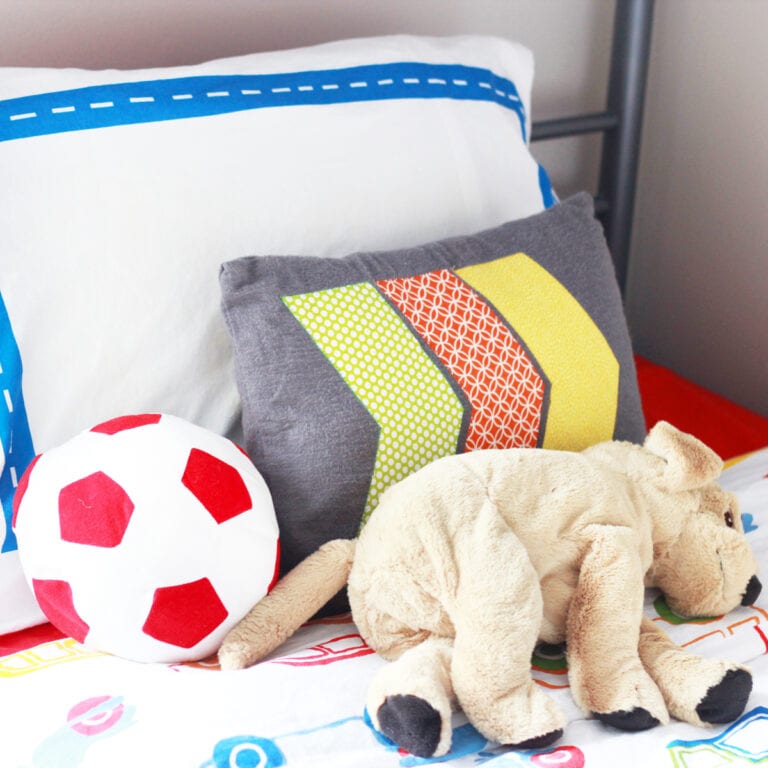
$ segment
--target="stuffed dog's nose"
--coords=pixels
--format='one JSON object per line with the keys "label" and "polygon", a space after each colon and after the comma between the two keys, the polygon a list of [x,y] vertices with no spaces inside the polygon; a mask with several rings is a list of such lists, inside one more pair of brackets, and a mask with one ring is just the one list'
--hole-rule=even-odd
{"label": "stuffed dog's nose", "polygon": [[741,605],[746,606],[752,605],[757,599],[761,592],[762,586],[757,576],[752,576],[747,585],[747,587],[742,599]]}

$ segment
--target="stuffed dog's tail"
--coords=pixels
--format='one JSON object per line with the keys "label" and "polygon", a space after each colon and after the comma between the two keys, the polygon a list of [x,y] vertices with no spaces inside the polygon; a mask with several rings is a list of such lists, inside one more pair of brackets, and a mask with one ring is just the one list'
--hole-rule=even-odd
{"label": "stuffed dog's tail", "polygon": [[286,574],[274,587],[225,637],[219,652],[219,662],[223,670],[242,669],[255,663],[280,645],[337,593],[345,584],[351,568],[355,550],[356,540],[337,539],[327,542]]}

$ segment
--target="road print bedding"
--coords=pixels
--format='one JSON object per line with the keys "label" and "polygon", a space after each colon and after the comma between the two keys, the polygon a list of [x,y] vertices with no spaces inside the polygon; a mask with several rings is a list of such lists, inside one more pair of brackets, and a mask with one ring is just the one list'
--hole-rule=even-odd
{"label": "road print bedding", "polygon": [[[371,728],[363,707],[368,681],[384,662],[366,646],[348,615],[311,622],[261,664],[240,672],[221,673],[214,658],[204,662],[177,664],[140,664],[90,651],[70,638],[49,642],[0,658],[0,754],[3,766],[18,768],[58,768],[154,765],[206,768],[273,768],[279,766],[388,767],[443,762],[456,766],[595,768],[599,766],[669,766],[675,768],[768,765],[768,595],[724,617],[686,621],[672,613],[658,593],[647,593],[645,612],[680,644],[702,655],[722,657],[749,664],[754,676],[754,688],[745,712],[735,723],[705,730],[677,722],[639,734],[620,733],[584,717],[569,696],[565,657],[555,649],[540,649],[532,660],[535,680],[555,696],[570,720],[560,743],[542,751],[511,751],[487,741],[456,713],[452,753],[437,760],[420,759],[399,751]],[[724,472],[722,484],[739,495],[746,531],[765,575],[768,560],[768,453],[768,448],[734,463]]]}

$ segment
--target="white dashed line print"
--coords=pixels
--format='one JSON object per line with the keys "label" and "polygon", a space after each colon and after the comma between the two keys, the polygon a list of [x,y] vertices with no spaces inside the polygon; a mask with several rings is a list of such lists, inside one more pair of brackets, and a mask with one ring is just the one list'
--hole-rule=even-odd
{"label": "white dashed line print", "polygon": [[[182,77],[155,81],[103,84],[0,101],[0,141],[61,132],[144,122],[222,114],[265,107],[393,99],[454,98],[493,101],[514,110],[524,126],[524,108],[513,83],[487,70],[459,65],[393,62],[365,66],[292,73],[215,75]],[[77,119],[66,118],[77,112]]]}

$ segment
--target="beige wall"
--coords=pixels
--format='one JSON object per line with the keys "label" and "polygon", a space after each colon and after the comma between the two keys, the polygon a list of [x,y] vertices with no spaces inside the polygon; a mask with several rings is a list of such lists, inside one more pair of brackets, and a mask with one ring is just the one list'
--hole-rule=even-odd
{"label": "beige wall", "polygon": [[[653,52],[627,309],[637,350],[712,388],[768,415],[768,152],[764,147],[764,125],[768,124],[768,56],[763,38],[768,27],[768,0],[657,0]],[[498,34],[522,41],[533,49],[538,66],[534,90],[534,117],[549,117],[579,109],[602,109],[610,42],[613,0],[245,0],[0,0],[0,66],[140,67],[179,64],[260,50],[308,44],[340,37],[399,32],[446,34],[469,32]],[[536,145],[535,152],[550,171],[561,195],[583,187],[594,191],[598,139],[588,138]]]}
{"label": "beige wall", "polygon": [[637,350],[653,359],[671,366],[693,379],[768,416],[768,45],[768,3],[763,0],[657,0],[653,46],[627,308]]}

